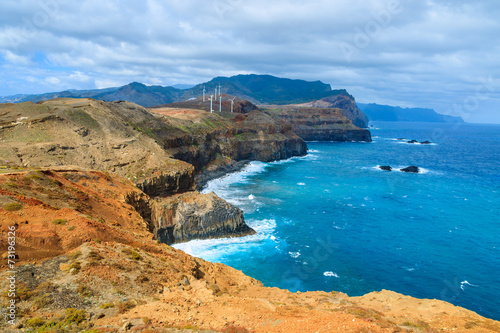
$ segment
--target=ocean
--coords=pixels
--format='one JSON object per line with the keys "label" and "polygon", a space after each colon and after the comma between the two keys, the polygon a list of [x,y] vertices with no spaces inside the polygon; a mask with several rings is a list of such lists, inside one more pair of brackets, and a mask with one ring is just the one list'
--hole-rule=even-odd
{"label": "ocean", "polygon": [[[420,298],[441,299],[474,311],[486,317],[500,321],[500,125],[376,122],[371,130],[374,142],[362,143],[308,142],[309,155],[271,163],[252,162],[243,170],[209,182],[204,192],[213,192],[244,210],[246,222],[258,233],[248,237],[192,241],[174,246],[192,255],[231,266],[261,281],[266,285],[297,291],[341,291],[353,297],[384,289]],[[410,165],[418,166],[422,172],[418,174],[405,173],[397,170]],[[411,138],[419,141],[430,140],[431,144],[406,144]],[[380,170],[378,165],[390,165],[395,169],[389,172]]]}

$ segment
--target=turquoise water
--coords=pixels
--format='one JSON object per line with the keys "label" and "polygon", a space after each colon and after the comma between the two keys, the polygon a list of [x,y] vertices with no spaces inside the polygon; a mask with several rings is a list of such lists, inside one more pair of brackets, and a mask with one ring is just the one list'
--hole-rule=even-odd
{"label": "turquoise water", "polygon": [[[249,237],[214,240],[193,241],[175,246],[193,255],[232,266],[261,281],[266,285],[302,291],[310,290],[341,291],[355,297],[376,290],[387,289],[420,298],[441,299],[477,312],[487,317],[500,320],[500,176],[500,125],[460,124],[396,123],[375,123],[373,143],[330,143],[308,142],[309,154],[305,157],[270,163],[253,162],[244,170],[210,182],[205,192],[213,191],[244,210],[246,222],[259,233]],[[410,174],[397,171],[385,172],[378,169],[377,165],[389,165],[398,168],[414,165],[424,168],[422,174]],[[432,145],[408,144],[398,138],[432,141]]]}

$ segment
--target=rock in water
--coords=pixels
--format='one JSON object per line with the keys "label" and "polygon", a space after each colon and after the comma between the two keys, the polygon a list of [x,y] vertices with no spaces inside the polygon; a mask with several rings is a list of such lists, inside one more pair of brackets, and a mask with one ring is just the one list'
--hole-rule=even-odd
{"label": "rock in water", "polygon": [[415,173],[419,173],[419,168],[415,166],[411,166],[401,169],[399,170],[403,172]]}
{"label": "rock in water", "polygon": [[415,144],[416,143],[420,143],[416,140],[412,139],[412,140],[406,142],[408,143]]}
{"label": "rock in water", "polygon": [[431,142],[427,140],[425,141],[419,143],[421,144],[431,144]]}
{"label": "rock in water", "polygon": [[153,219],[155,226],[153,231],[159,241],[169,244],[188,241],[194,239],[201,239],[227,237],[238,237],[255,234],[255,231],[246,224],[243,217],[243,212],[238,208],[228,203],[224,200],[218,197],[215,193],[201,194],[196,191],[186,193],[172,196],[162,199],[154,210]]}
{"label": "rock in water", "polygon": [[390,166],[379,166],[380,169],[386,171],[392,171],[392,167]]}

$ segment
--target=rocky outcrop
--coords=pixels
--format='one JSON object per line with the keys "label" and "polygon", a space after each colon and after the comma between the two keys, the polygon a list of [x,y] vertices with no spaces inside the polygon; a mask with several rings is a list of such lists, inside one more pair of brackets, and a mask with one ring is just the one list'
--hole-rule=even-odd
{"label": "rocky outcrop", "polygon": [[270,113],[275,115],[280,119],[291,124],[293,131],[302,138],[307,141],[339,141],[343,142],[348,141],[372,141],[370,131],[356,126],[344,115],[342,110],[333,108],[309,107],[300,107],[288,106],[286,107],[274,107],[268,109]]}
{"label": "rocky outcrop", "polygon": [[178,168],[175,170],[167,170],[162,172],[158,172],[147,177],[140,181],[136,182],[137,187],[152,197],[161,196],[166,196],[193,190],[195,188],[194,175],[194,168],[192,165],[188,164],[183,168]]}
{"label": "rocky outcrop", "polygon": [[156,205],[154,212],[154,219],[156,224],[154,232],[156,238],[165,243],[169,244],[197,239],[216,238],[238,236],[250,235],[256,232],[245,224],[242,211],[219,197],[214,193],[206,194],[201,194],[195,191],[164,198]]}
{"label": "rocky outcrop", "polygon": [[411,166],[401,169],[400,170],[400,171],[410,173],[419,173],[419,168],[415,166]]}
{"label": "rocky outcrop", "polygon": [[379,166],[379,170],[380,169],[384,171],[392,171],[392,167],[390,166]]}
{"label": "rocky outcrop", "polygon": [[349,95],[349,94],[345,92],[332,96],[323,98],[319,100],[314,101],[298,105],[298,106],[309,107],[334,108],[341,109],[344,116],[351,120],[354,125],[361,128],[368,128],[368,120],[366,116],[357,106],[353,96]]}
{"label": "rocky outcrop", "polygon": [[352,121],[354,125],[363,128],[368,128],[368,120],[366,116],[357,106],[355,102],[353,97],[349,95],[339,95],[322,99],[322,101],[328,102],[330,108],[340,108],[343,112],[346,117]]}

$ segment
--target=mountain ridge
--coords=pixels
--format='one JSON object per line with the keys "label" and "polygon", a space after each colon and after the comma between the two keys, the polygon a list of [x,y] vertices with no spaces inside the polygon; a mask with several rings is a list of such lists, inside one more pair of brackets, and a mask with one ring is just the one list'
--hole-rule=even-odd
{"label": "mountain ridge", "polygon": [[363,111],[370,120],[375,121],[394,121],[425,122],[463,123],[465,121],[460,117],[441,114],[437,113],[435,110],[426,108],[404,108],[397,106],[382,105],[374,103],[364,104],[366,103],[357,103],[358,107]]}

